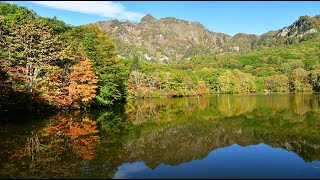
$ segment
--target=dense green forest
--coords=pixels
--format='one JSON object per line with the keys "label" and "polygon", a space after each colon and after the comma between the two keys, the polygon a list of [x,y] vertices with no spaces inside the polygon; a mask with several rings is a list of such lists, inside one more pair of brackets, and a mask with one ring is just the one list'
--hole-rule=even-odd
{"label": "dense green forest", "polygon": [[20,6],[0,2],[0,109],[1,113],[15,109],[37,111],[45,109],[75,109],[92,107],[109,106],[117,102],[129,99],[152,97],[167,97],[198,96],[211,93],[259,93],[282,92],[318,92],[320,88],[320,35],[318,31],[306,40],[290,44],[280,44],[273,47],[256,49],[244,55],[234,54],[224,54],[195,56],[189,59],[163,64],[142,60],[137,57],[131,59],[118,57],[117,50],[110,37],[100,28],[96,25],[72,26],[54,18],[47,18],[41,17],[32,11]]}

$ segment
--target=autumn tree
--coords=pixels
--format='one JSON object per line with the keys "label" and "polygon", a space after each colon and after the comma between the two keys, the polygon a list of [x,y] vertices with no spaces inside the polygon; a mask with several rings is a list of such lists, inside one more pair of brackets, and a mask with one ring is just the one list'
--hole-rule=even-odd
{"label": "autumn tree", "polygon": [[103,30],[96,25],[91,24],[81,27],[76,27],[71,30],[67,32],[63,35],[65,41],[75,46],[79,46],[81,48],[77,51],[82,56],[86,57],[92,60],[93,64],[94,72],[97,77],[98,82],[98,86],[94,102],[95,105],[99,106],[112,105],[116,101],[120,100],[124,98],[126,89],[125,82],[128,76],[125,71],[125,67],[124,66],[116,55],[116,50],[114,45],[111,40],[103,31]]}
{"label": "autumn tree", "polygon": [[10,29],[10,33],[4,37],[6,42],[5,49],[7,51],[5,55],[7,56],[6,61],[3,65],[9,69],[8,73],[15,72],[20,73],[19,77],[20,76],[24,76],[26,83],[24,89],[31,93],[41,88],[38,86],[39,82],[43,81],[43,77],[46,76],[47,69],[51,69],[51,66],[65,67],[65,65],[73,61],[73,56],[69,52],[67,47],[59,42],[58,36],[55,36],[54,32],[46,26],[34,20],[30,19],[22,19],[22,25],[19,25],[12,23]]}
{"label": "autumn tree", "polygon": [[289,78],[285,75],[282,74],[280,75],[269,76],[264,79],[265,89],[266,89],[272,92],[289,92]]}
{"label": "autumn tree", "polygon": [[[88,106],[91,104],[96,92],[96,77],[93,71],[92,62],[77,53],[81,49],[74,44],[66,42],[62,42],[60,36],[47,24],[51,24],[56,30],[64,31],[64,24],[54,20],[45,21],[43,18],[37,19],[33,16],[22,20],[16,24],[15,18],[4,18],[0,15],[0,22],[1,26],[0,31],[1,37],[0,41],[1,57],[1,70],[7,75],[5,83],[9,84],[13,91],[17,91],[27,93],[36,100],[46,101],[49,104],[59,108],[79,108],[83,106]],[[2,4],[0,6],[0,13],[3,13]]]}
{"label": "autumn tree", "polygon": [[309,72],[301,68],[297,68],[293,70],[290,75],[290,88],[292,92],[305,92],[312,91],[312,87],[309,83]]}
{"label": "autumn tree", "polygon": [[71,106],[75,108],[81,108],[79,107],[84,106],[86,107],[90,105],[93,100],[95,96],[97,86],[96,84],[97,82],[96,77],[93,71],[92,63],[90,60],[86,59],[70,67],[71,72],[69,75],[69,85],[65,88],[68,92],[68,96],[70,103]]}
{"label": "autumn tree", "polygon": [[142,93],[142,87],[144,83],[145,74],[138,71],[132,71],[130,74],[128,82],[128,95],[133,97],[140,96]]}

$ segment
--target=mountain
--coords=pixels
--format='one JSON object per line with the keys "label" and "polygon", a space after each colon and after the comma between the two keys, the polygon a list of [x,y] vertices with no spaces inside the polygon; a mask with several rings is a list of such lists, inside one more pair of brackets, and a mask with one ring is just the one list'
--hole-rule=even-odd
{"label": "mountain", "polygon": [[306,16],[301,16],[299,19],[289,26],[283,28],[279,30],[274,31],[270,31],[260,36],[258,41],[254,42],[253,43],[253,47],[257,47],[266,46],[270,47],[279,45],[284,44],[290,44],[299,43],[299,42],[308,40],[313,38],[317,38],[319,34],[320,26],[320,15],[312,17]]}
{"label": "mountain", "polygon": [[311,17],[307,16],[303,16],[291,25],[275,31],[268,32],[259,36],[252,34],[239,33],[233,36],[222,33],[213,32],[209,30],[201,24],[197,22],[191,22],[171,17],[162,18],[158,20],[149,14],[143,16],[140,23],[130,22],[121,22],[117,20],[105,21],[101,21],[96,23],[110,36],[112,37],[118,50],[120,56],[127,57],[139,56],[149,61],[155,61],[159,62],[172,61],[183,59],[188,59],[194,56],[199,55],[221,54],[230,53],[242,54],[261,47],[270,47],[282,44],[291,44],[302,40],[306,40],[313,37],[312,35],[319,31],[320,21],[320,16]]}
{"label": "mountain", "polygon": [[[115,43],[118,48],[120,55],[124,56],[133,55],[134,51],[148,60],[157,60],[162,61],[172,59],[178,59],[187,58],[199,54],[233,52],[237,53],[246,49],[247,44],[239,43],[234,43],[238,40],[226,34],[213,32],[210,31],[201,24],[196,22],[191,22],[170,17],[164,18],[158,20],[148,14],[142,18],[140,23],[128,22],[121,22],[117,20],[96,23],[102,28],[114,39]],[[242,34],[240,39],[247,38],[257,38],[253,35]]]}

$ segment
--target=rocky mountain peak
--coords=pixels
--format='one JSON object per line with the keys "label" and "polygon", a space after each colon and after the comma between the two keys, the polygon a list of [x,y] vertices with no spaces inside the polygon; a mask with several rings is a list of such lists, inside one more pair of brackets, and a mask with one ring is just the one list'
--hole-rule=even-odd
{"label": "rocky mountain peak", "polygon": [[313,17],[305,16],[301,16],[300,18],[291,25],[280,30],[277,36],[281,36],[281,37],[285,36],[290,37],[302,37],[307,34],[314,33],[318,31],[319,21],[317,17],[318,16]]}
{"label": "rocky mountain peak", "polygon": [[143,23],[154,22],[158,20],[151,15],[149,14],[146,15],[141,18],[141,23]]}
{"label": "rocky mountain peak", "polygon": [[291,42],[290,38],[305,38],[305,35],[311,34],[320,31],[320,20],[319,16],[312,17],[304,16],[301,17],[291,25],[278,30],[268,32],[259,36],[252,34],[239,33],[233,36],[225,34],[210,31],[199,22],[193,22],[172,17],[168,17],[157,19],[148,13],[142,18],[140,23],[112,21],[100,22],[97,23],[103,30],[115,40],[115,44],[121,53],[120,55],[124,57],[132,57],[136,55],[150,61],[155,61],[162,62],[166,60],[174,61],[189,58],[198,55],[209,54],[232,53],[246,53],[258,47]]}

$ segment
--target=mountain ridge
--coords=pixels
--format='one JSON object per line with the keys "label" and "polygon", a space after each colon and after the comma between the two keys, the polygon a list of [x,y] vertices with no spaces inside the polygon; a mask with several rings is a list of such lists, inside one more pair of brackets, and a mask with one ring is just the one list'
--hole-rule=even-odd
{"label": "mountain ridge", "polygon": [[100,26],[110,37],[114,39],[116,45],[119,51],[119,55],[123,57],[130,57],[137,56],[143,59],[150,61],[162,62],[167,61],[172,61],[191,58],[198,55],[211,55],[230,53],[243,54],[261,47],[271,47],[275,45],[296,43],[294,41],[301,41],[305,36],[309,36],[319,31],[320,19],[319,15],[313,17],[307,16],[302,16],[292,24],[277,30],[269,31],[260,35],[242,33],[238,33],[233,36],[219,32],[214,32],[208,29],[202,24],[198,22],[193,22],[173,17],[168,17],[157,19],[151,15],[147,14],[141,18],[141,22],[133,22],[127,21],[123,22],[118,20],[102,21],[94,23]]}

